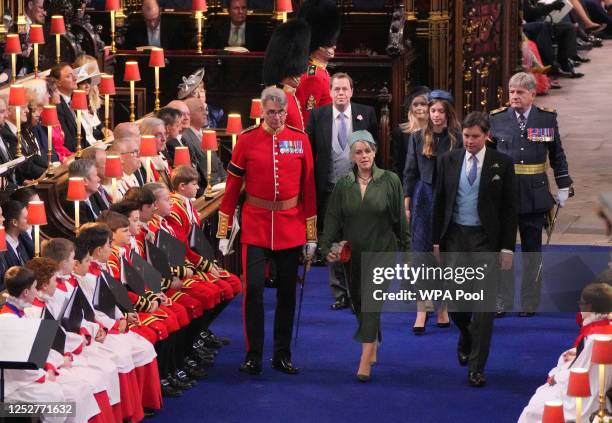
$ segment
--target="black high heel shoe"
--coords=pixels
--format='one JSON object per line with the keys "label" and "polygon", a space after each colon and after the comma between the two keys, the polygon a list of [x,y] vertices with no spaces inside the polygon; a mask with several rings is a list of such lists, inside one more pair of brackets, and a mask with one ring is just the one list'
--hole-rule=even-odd
{"label": "black high heel shoe", "polygon": [[423,326],[413,326],[412,330],[415,335],[419,336],[424,334],[426,330],[426,328],[427,322],[429,318],[429,314],[427,312],[426,316],[425,321]]}

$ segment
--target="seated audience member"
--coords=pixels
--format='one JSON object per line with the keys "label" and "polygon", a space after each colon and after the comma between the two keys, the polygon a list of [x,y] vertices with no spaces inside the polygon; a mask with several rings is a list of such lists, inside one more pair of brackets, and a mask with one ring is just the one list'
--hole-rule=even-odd
{"label": "seated audience member", "polygon": [[177,36],[183,32],[172,26],[168,19],[163,17],[157,0],[144,0],[142,3],[142,14],[135,14],[132,19],[128,20],[128,26],[124,46],[125,49],[134,49],[141,46],[151,46],[160,47],[166,49],[180,48],[181,44]]}
{"label": "seated audience member", "polygon": [[[187,78],[183,77],[183,82],[179,86],[178,99],[185,100],[190,97],[193,97],[198,99],[207,106],[207,119],[205,122],[204,127],[211,128],[222,128],[226,126],[226,118],[224,110],[219,107],[207,104],[206,101],[206,92],[204,82],[205,69],[201,68]],[[172,102],[167,105],[169,106],[183,111]]]}
{"label": "seated audience member", "polygon": [[[47,167],[48,161],[48,149],[47,128],[41,125],[40,118],[44,107],[50,103],[50,97],[48,91],[48,85],[45,80],[40,78],[27,81],[23,84],[26,90],[26,94],[28,102],[27,115],[27,119],[22,126],[22,144],[28,155],[35,154],[40,155],[37,165]],[[59,161],[55,148],[51,144],[51,161],[55,162]]]}
{"label": "seated audience member", "polygon": [[170,186],[170,169],[168,161],[166,157],[167,153],[167,148],[166,141],[168,136],[177,137],[182,126],[178,112],[176,110],[177,116],[174,122],[170,125],[165,125],[163,120],[156,118],[144,118],[140,124],[140,131],[142,135],[150,135],[155,137],[157,156],[150,158],[148,168],[145,169],[146,173],[146,182],[162,182]]}
{"label": "seated audience member", "polygon": [[14,200],[9,200],[2,205],[3,215],[5,220],[6,240],[6,245],[7,249],[5,257],[7,267],[23,265],[32,258],[22,241],[22,236],[29,228],[27,221],[28,212],[25,204]]}
{"label": "seated audience member", "polygon": [[[93,161],[97,170],[98,177],[102,181],[98,187],[98,191],[91,196],[91,201],[95,203],[98,209],[102,211],[108,209],[113,201],[112,199],[111,192],[107,191],[103,184],[106,183],[105,176],[105,167],[107,152],[101,148],[89,148],[84,150],[81,155],[81,159],[87,159]],[[112,181],[108,181],[109,185]]]}
{"label": "seated audience member", "polygon": [[[4,282],[4,276],[9,266],[7,265],[6,258],[6,251],[1,251],[0,254],[0,290],[4,290],[6,288]],[[4,226],[5,219],[2,212],[2,208],[0,208],[0,226]]]}
{"label": "seated audience member", "polygon": [[263,51],[265,47],[265,42],[262,36],[265,32],[261,30],[253,25],[249,25],[247,21],[247,0],[229,0],[228,5],[229,19],[220,16],[208,29],[208,38],[207,45],[209,48],[220,49],[227,47],[243,47],[250,51]]}
{"label": "seated audience member", "polygon": [[[0,96],[0,162],[5,163],[11,161],[13,157],[10,151],[8,141],[3,138],[1,132],[1,128],[5,126],[6,119],[8,113],[7,98]],[[18,187],[17,178],[15,174],[15,168],[7,170],[4,174],[0,175],[0,187],[3,193],[9,194]]]}
{"label": "seated audience member", "polygon": [[[84,180],[85,188],[88,198],[83,201],[79,201],[80,219],[81,224],[95,221],[102,211],[99,205],[93,196],[97,193],[100,184],[100,180],[96,166],[94,161],[87,159],[81,159],[71,162],[68,168],[69,177],[82,177]],[[74,203],[70,200],[66,205],[70,216],[74,216]]]}
{"label": "seated audience member", "polygon": [[[140,157],[140,136],[134,136],[120,138],[116,136],[115,141],[106,154],[119,155],[123,171],[123,177],[117,181],[117,196],[116,201],[120,200],[125,192],[131,187],[136,186],[144,186],[146,179],[146,174],[142,165]],[[109,192],[112,192],[112,187],[109,185],[105,185],[105,189]]]}
{"label": "seated audience member", "polygon": [[[63,133],[64,141],[63,146],[73,153],[76,151],[77,141],[76,137],[77,133],[75,112],[70,107],[72,94],[77,87],[75,70],[67,62],[63,62],[52,67],[49,75],[56,81],[60,96],[57,106],[57,112]],[[86,133],[81,124],[81,134]]]}
{"label": "seated audience member", "polygon": [[[31,140],[33,137],[28,124],[28,107],[21,107],[20,112],[20,122],[25,123],[21,129],[22,133],[21,144],[20,146],[22,155],[27,157],[25,161],[16,167],[15,172],[16,181],[20,185],[30,185],[46,171],[47,164],[45,159],[40,154],[40,150],[37,143]],[[8,147],[8,153],[11,158],[17,158],[17,130],[16,123],[17,119],[16,112],[16,107],[8,106],[8,113],[0,130],[0,135],[5,143]]]}
{"label": "seated audience member", "polygon": [[[573,347],[562,353],[556,366],[549,373],[545,384],[538,388],[519,418],[519,423],[540,423],[542,419],[544,406],[547,401],[562,401],[565,421],[574,421],[576,417],[576,399],[567,395],[570,370],[578,368],[588,369],[590,383],[591,397],[583,398],[582,421],[589,421],[590,416],[598,409],[598,397],[599,387],[598,366],[591,363],[591,354],[594,343],[593,339],[595,335],[612,336],[612,284],[612,278],[608,278],[607,282],[590,284],[583,289],[580,300],[581,309],[582,327]],[[607,371],[605,382],[605,392],[612,387],[612,373]]]}
{"label": "seated audience member", "polygon": [[[202,128],[204,128],[207,120],[206,109],[196,98],[187,98],[185,102],[190,112],[190,127],[183,131],[182,141],[188,145],[201,145],[202,135]],[[225,180],[227,175],[219,158],[217,153],[213,151],[211,155],[212,159],[212,181],[210,181],[212,185]],[[206,153],[199,148],[196,150],[201,153],[201,158],[198,158],[198,171],[200,172],[202,184],[207,180],[208,176]],[[202,172],[204,176],[202,178]]]}
{"label": "seated audience member", "polygon": [[[40,197],[36,191],[33,187],[24,187],[19,189],[11,194],[10,199],[18,201],[27,206],[30,201],[40,201]],[[20,235],[19,239],[25,248],[31,258],[35,256],[34,238],[33,231],[33,226],[28,224],[27,230]]]}
{"label": "seated audience member", "polygon": [[80,55],[74,63],[77,73],[77,88],[86,92],[87,98],[88,109],[81,112],[81,119],[83,128],[85,131],[82,135],[82,146],[93,145],[104,139],[103,126],[98,114],[99,110],[102,105],[102,100],[99,94],[100,73],[96,58],[88,55]]}
{"label": "seated audience member", "polygon": [[[64,144],[64,133],[61,124],[52,127],[52,144],[59,161],[63,163],[72,153]],[[45,80],[47,85],[47,92],[49,96],[49,102],[51,105],[55,105],[59,112],[59,108],[62,101],[63,101],[59,90],[57,86],[57,80],[49,75]]]}

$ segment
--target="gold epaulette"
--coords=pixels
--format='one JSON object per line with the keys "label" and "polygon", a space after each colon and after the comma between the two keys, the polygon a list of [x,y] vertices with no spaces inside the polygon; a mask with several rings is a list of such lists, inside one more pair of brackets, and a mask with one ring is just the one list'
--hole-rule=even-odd
{"label": "gold epaulette", "polygon": [[509,108],[505,106],[491,111],[490,114],[490,115],[494,115],[505,111]]}
{"label": "gold epaulette", "polygon": [[243,134],[251,131],[258,128],[261,124],[257,124],[250,126],[242,130],[241,134]]}
{"label": "gold epaulette", "polygon": [[286,127],[298,132],[303,133],[301,134],[305,134],[305,131],[300,129],[287,124],[285,124]]}
{"label": "gold epaulette", "polygon": [[555,113],[556,113],[556,109],[542,107],[538,107],[539,110],[544,112]]}

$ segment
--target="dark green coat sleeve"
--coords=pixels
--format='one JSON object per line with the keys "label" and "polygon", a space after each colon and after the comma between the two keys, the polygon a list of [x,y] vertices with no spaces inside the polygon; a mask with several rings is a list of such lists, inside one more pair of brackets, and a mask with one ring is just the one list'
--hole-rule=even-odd
{"label": "dark green coat sleeve", "polygon": [[319,243],[321,252],[324,258],[328,254],[331,248],[331,243],[341,241],[343,217],[342,210],[342,202],[343,192],[347,186],[343,177],[335,186],[329,198],[325,216],[323,233]]}

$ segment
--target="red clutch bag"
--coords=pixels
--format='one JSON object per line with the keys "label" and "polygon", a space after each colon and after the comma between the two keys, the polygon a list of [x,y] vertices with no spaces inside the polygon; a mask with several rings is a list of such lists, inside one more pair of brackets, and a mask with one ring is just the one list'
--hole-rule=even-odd
{"label": "red clutch bag", "polygon": [[342,247],[341,251],[340,252],[340,262],[345,263],[347,263],[351,258],[352,251],[349,243],[347,241]]}

